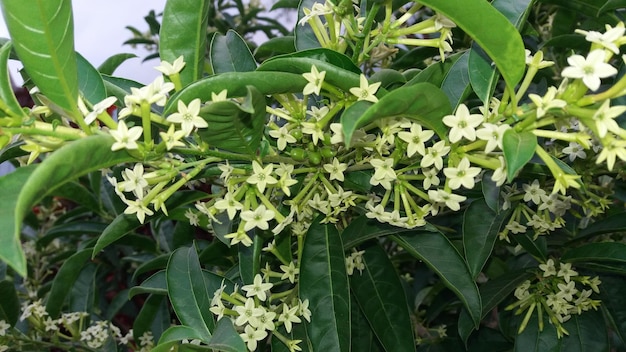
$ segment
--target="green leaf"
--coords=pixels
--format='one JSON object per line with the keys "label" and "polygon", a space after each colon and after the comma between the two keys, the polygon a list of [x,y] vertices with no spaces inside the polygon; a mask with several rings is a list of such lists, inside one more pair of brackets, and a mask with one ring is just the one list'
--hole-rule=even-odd
{"label": "green leaf", "polygon": [[165,269],[169,260],[170,255],[169,253],[165,253],[153,258],[148,260],[144,260],[137,268],[133,274],[131,281],[135,281],[139,275],[151,271]]}
{"label": "green leaf", "polygon": [[561,341],[557,336],[556,328],[551,324],[547,322],[547,317],[544,312],[544,324],[542,332],[539,329],[537,312],[535,311],[530,318],[524,331],[515,338],[514,352],[530,352],[561,351]]}
{"label": "green leaf", "polygon": [[167,295],[168,291],[167,290],[166,275],[165,270],[160,270],[152,275],[148,278],[142,282],[140,286],[135,286],[131,288],[128,293],[128,299],[132,299],[135,295],[146,293],[160,295]]}
{"label": "green leaf", "polygon": [[257,66],[254,58],[244,39],[234,30],[228,30],[225,36],[217,32],[213,37],[210,46],[210,54],[212,70],[216,74],[228,72],[247,72],[254,71]]}
{"label": "green leaf", "polygon": [[[351,304],[351,351],[360,351],[369,352],[375,345],[375,341],[376,339],[370,325],[358,304]],[[351,295],[352,302],[357,302],[353,295]]]}
{"label": "green leaf", "polygon": [[626,212],[618,212],[600,220],[596,221],[580,231],[574,240],[577,240],[604,234],[607,234],[626,231],[626,223],[624,219],[626,216]]}
{"label": "green leaf", "polygon": [[527,251],[531,255],[535,258],[541,261],[545,262],[548,258],[548,253],[547,242],[545,237],[539,237],[533,240],[533,234],[527,233],[513,235],[513,239]]}
{"label": "green leaf", "polygon": [[262,62],[273,57],[280,55],[292,53],[296,51],[295,46],[295,37],[291,36],[282,36],[280,37],[274,37],[262,43],[256,48],[254,52],[254,56],[257,61]]}
{"label": "green leaf", "polygon": [[347,352],[350,348],[350,335],[346,332],[350,331],[350,299],[349,286],[341,237],[333,224],[321,224],[318,218],[310,227],[305,238],[301,260],[299,295],[302,300],[308,299],[312,317],[311,323],[307,325],[307,331],[314,351],[326,351]]}
{"label": "green leaf", "polygon": [[[182,326],[172,326],[165,330],[158,341],[158,345],[160,345],[172,342],[176,342],[178,343],[184,339],[189,340],[197,339],[202,341],[203,336],[194,329],[190,327],[186,326]],[[169,351],[169,345],[168,348],[164,351]]]}
{"label": "green leaf", "polygon": [[365,267],[361,273],[356,270],[350,277],[351,290],[374,332],[386,351],[415,351],[415,344],[407,300],[401,281],[388,255],[380,246],[376,244],[365,249],[363,260]]}
{"label": "green leaf", "polygon": [[363,101],[359,101],[344,111],[341,117],[341,121],[346,146],[350,144],[352,136],[355,130],[381,118],[394,117],[403,117],[417,122],[428,128],[434,130],[440,137],[447,135],[447,128],[442,121],[442,117],[451,113],[450,105],[446,95],[434,85],[427,83],[420,83],[402,87],[388,93],[372,106]]}
{"label": "green leaf", "polygon": [[120,214],[110,223],[98,238],[93,251],[92,257],[94,257],[107,246],[113,243],[141,226],[141,224],[135,215],[130,214]]}
{"label": "green leaf", "polygon": [[0,111],[4,111],[8,115],[17,119],[27,118],[27,116],[22,109],[14,94],[10,79],[8,66],[8,62],[12,47],[10,42],[6,42],[0,49]]}
{"label": "green leaf", "polygon": [[508,182],[512,182],[519,170],[523,168],[526,163],[531,159],[535,152],[537,145],[537,138],[533,133],[528,131],[518,132],[513,129],[508,129],[503,136],[503,150],[507,171],[507,178]]}
{"label": "green leaf", "polygon": [[605,261],[610,262],[615,262],[626,263],[626,244],[617,242],[600,242],[596,243],[585,244],[579,247],[571,249],[563,254],[560,261],[574,263],[578,262],[597,261],[601,262]]}
{"label": "green leaf", "polygon": [[208,14],[209,0],[168,0],[164,8],[161,26],[159,34],[159,51],[160,59],[171,64],[182,54],[185,66],[180,73],[181,84],[185,86],[201,78],[204,73],[204,66],[207,36]]}
{"label": "green leaf", "polygon": [[178,249],[173,252],[166,270],[166,277],[168,293],[174,310],[182,324],[193,328],[203,337],[201,341],[208,343],[211,337],[211,331],[214,327],[214,323],[212,314],[209,310],[211,300],[207,292],[205,279],[202,273],[195,247],[184,247]]}
{"label": "green leaf", "polygon": [[253,241],[253,245],[247,247],[242,244],[238,245],[239,274],[243,283],[247,285],[252,284],[256,275],[260,273],[261,269],[260,265],[260,261],[263,244],[263,240],[259,235],[254,235]]}
{"label": "green leaf", "polygon": [[242,153],[255,158],[262,139],[266,116],[266,104],[264,95],[257,89],[253,86],[247,86],[248,91],[245,100],[241,104],[231,101],[225,101],[215,102],[200,109],[200,116],[208,122],[208,128],[199,130],[198,133],[202,140],[213,147],[228,151]]}
{"label": "green leaf", "polygon": [[239,333],[234,329],[233,322],[229,319],[220,319],[217,323],[210,342],[208,343],[208,347],[218,351],[235,352],[246,352],[247,348]]}
{"label": "green leaf", "polygon": [[450,104],[453,108],[455,111],[457,106],[466,99],[470,92],[469,88],[470,82],[470,78],[468,68],[468,63],[470,55],[470,52],[466,51],[452,66],[446,75],[441,86],[441,90],[445,93],[449,100]]}
{"label": "green leaf", "polygon": [[481,299],[478,289],[471,273],[466,263],[451,242],[441,232],[418,231],[413,234],[393,236],[391,238],[413,256],[421,260],[440,277],[445,285],[457,295],[468,311],[477,328],[481,318],[482,308]]}
{"label": "green leaf", "polygon": [[20,303],[15,286],[15,282],[4,280],[0,282],[0,297],[3,297],[0,301],[0,320],[4,320],[8,323],[13,326],[17,323],[20,313]]}
{"label": "green leaf", "polygon": [[600,298],[602,302],[601,307],[605,316],[606,324],[610,326],[622,343],[626,343],[626,306],[623,302],[623,296],[626,291],[626,281],[623,277],[611,276],[601,276],[602,285],[600,291]]}
{"label": "green leaf", "polygon": [[70,0],[51,0],[32,2],[27,6],[21,0],[1,0],[2,12],[11,37],[15,45],[14,49],[28,74],[40,91],[44,95],[53,103],[74,118],[82,116],[77,106],[78,88],[77,60],[74,48],[72,8]]}
{"label": "green leaf", "polygon": [[[474,278],[477,278],[491,254],[500,229],[510,213],[509,211],[498,214],[491,210],[483,198],[472,202],[466,210],[464,214],[463,223],[463,244],[465,255],[470,271]],[[475,220],[480,219],[480,221]]]}
{"label": "green leaf", "polygon": [[449,71],[460,57],[464,55],[464,53],[457,53],[448,57],[447,57],[445,61],[432,64],[425,68],[412,78],[408,81],[407,85],[413,85],[413,84],[425,82],[433,84],[438,87],[441,87],[445,78]]}
{"label": "green leaf", "polygon": [[49,314],[51,318],[55,319],[59,317],[63,308],[66,299],[86,262],[90,259],[91,248],[86,248],[74,254],[65,261],[55,276],[46,304],[46,310]]}
{"label": "green leaf", "polygon": [[314,0],[301,0],[298,7],[298,12],[297,23],[294,29],[295,37],[295,46],[298,51],[315,48],[321,47],[321,45],[317,39],[310,25],[307,23],[300,25],[299,22],[305,15],[304,8],[312,9],[312,8],[316,1]]}
{"label": "green leaf", "polygon": [[112,75],[118,67],[126,61],[133,58],[137,58],[137,55],[130,53],[122,53],[116,54],[111,56],[104,61],[97,69],[102,74],[108,75]]}
{"label": "green leaf", "polygon": [[571,318],[563,324],[564,328],[569,332],[569,335],[564,337],[561,344],[561,351],[566,352],[606,351],[610,351],[608,337],[609,335],[601,311],[589,310],[580,315],[572,314]]}
{"label": "green leaf", "polygon": [[90,262],[84,265],[74,283],[70,286],[71,290],[67,298],[68,302],[67,310],[74,312],[83,312],[92,313],[94,310],[94,301],[96,289],[96,277],[98,265]]}
{"label": "green leaf", "polygon": [[89,63],[84,57],[77,53],[78,87],[80,93],[88,102],[94,105],[107,98],[106,89],[102,78],[98,70]]}
{"label": "green leaf", "polygon": [[0,177],[0,187],[3,193],[0,199],[0,241],[2,244],[0,247],[0,258],[15,270],[21,277],[26,277],[27,273],[27,266],[25,257],[21,246],[20,233],[21,217],[19,221],[15,219],[15,209],[20,192],[24,189],[24,185],[35,170],[38,165],[29,165],[31,166],[21,167],[6,175]]}
{"label": "green leaf", "polygon": [[136,342],[146,331],[151,331],[155,339],[158,340],[162,332],[171,326],[171,320],[170,312],[165,295],[154,295],[152,294],[147,297],[133,323],[133,335]]}
{"label": "green leaf", "polygon": [[229,97],[242,97],[248,94],[248,86],[253,86],[263,95],[268,95],[286,93],[302,92],[303,89],[307,82],[301,75],[291,73],[277,72],[256,72],[231,72],[212,76],[196,81],[183,89],[169,99],[164,109],[164,115],[169,115],[177,110],[177,101],[182,101],[187,104],[193,99],[198,98],[202,101],[210,101],[213,93],[217,94],[226,88]]}
{"label": "green leaf", "polygon": [[433,0],[427,0],[419,2],[448,17],[453,21],[480,45],[493,60],[503,77],[510,92],[514,92],[514,87],[523,77],[525,70],[525,59],[524,46],[521,36],[512,24],[488,2],[481,0],[449,0],[445,1]]}

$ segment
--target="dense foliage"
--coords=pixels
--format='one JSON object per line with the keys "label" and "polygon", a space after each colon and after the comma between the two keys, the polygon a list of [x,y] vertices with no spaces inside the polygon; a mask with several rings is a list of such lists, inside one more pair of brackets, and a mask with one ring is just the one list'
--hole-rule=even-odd
{"label": "dense foliage", "polygon": [[[626,140],[624,57],[619,50],[626,40],[621,1],[511,0],[333,1],[278,1],[273,8],[297,13],[297,24],[288,31],[258,6],[241,2],[168,0],[163,13],[147,15],[149,34],[131,27],[135,37],[127,43],[153,45],[159,59],[154,81],[146,86],[113,74],[133,54],[117,54],[97,68],[74,51],[71,1],[49,0],[26,6],[19,0],[0,0],[11,37],[0,46],[0,71],[6,74],[9,59],[19,60],[35,106],[22,108],[16,100],[7,74],[0,77],[0,160],[13,163],[17,170],[0,178],[0,260],[0,350],[33,351],[405,351],[605,351],[626,349],[626,308],[621,295],[626,288],[625,200]],[[269,41],[251,44],[255,31],[267,34]]]}

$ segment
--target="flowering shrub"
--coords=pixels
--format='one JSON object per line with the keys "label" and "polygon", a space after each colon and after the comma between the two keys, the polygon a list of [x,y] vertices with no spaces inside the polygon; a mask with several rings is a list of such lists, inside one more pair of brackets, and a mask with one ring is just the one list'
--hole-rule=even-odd
{"label": "flowering shrub", "polygon": [[0,156],[19,167],[1,178],[0,257],[7,264],[1,272],[0,349],[55,350],[412,351],[437,347],[447,350],[510,350],[527,351],[624,348],[626,311],[619,299],[625,272],[624,174],[626,157],[625,105],[619,105],[626,90],[620,46],[626,43],[624,23],[616,21],[610,0],[597,9],[597,19],[612,21],[602,30],[577,28],[575,52],[565,57],[553,50],[555,23],[567,11],[530,1],[428,0],[417,3],[303,1],[297,6],[298,20],[291,36],[275,37],[251,51],[248,44],[236,31],[207,35],[209,3],[168,0],[159,29],[159,64],[148,86],[110,75],[123,60],[118,56],[96,69],[73,51],[71,2],[51,0],[28,9],[15,0],[2,0],[2,9],[13,39],[0,48],[0,70],[7,71],[7,61],[14,55],[24,64],[24,76],[37,105],[27,109],[18,105],[5,76],[0,83]]}

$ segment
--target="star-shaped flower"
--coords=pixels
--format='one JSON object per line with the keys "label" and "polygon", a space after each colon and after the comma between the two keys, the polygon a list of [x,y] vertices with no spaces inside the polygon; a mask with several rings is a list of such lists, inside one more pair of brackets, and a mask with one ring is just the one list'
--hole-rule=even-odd
{"label": "star-shaped flower", "polygon": [[275,215],[274,211],[267,209],[264,205],[260,205],[253,211],[249,210],[243,211],[240,215],[241,219],[245,221],[244,231],[248,231],[256,227],[262,230],[267,230],[269,227],[268,221],[274,219]]}
{"label": "star-shaped flower", "polygon": [[201,117],[199,115],[201,104],[200,98],[196,98],[187,105],[183,102],[179,100],[178,103],[178,111],[168,116],[167,119],[168,121],[181,124],[181,128],[187,136],[192,132],[195,127],[202,128],[208,127],[208,123]]}
{"label": "star-shaped flower", "polygon": [[321,89],[322,85],[325,77],[326,71],[319,72],[316,66],[312,64],[311,72],[307,73],[303,73],[302,75],[308,82],[306,86],[304,87],[303,92],[304,95],[309,95],[313,93],[319,96]]}
{"label": "star-shaped flower", "polygon": [[407,156],[409,157],[413,156],[416,152],[423,156],[426,153],[425,148],[425,142],[429,140],[434,136],[434,131],[430,130],[422,130],[422,126],[416,123],[412,123],[411,127],[409,132],[405,131],[398,132],[398,137],[404,141],[408,143],[407,148]]}
{"label": "star-shaped flower", "polygon": [[621,105],[610,107],[610,100],[607,98],[593,116],[598,133],[598,137],[604,138],[609,130],[614,133],[618,133],[622,129],[619,125],[615,120],[615,118],[626,112],[626,106]]}
{"label": "star-shaped flower", "polygon": [[265,301],[267,298],[266,292],[270,290],[274,285],[271,283],[264,283],[263,278],[260,274],[256,274],[253,281],[253,284],[247,285],[242,286],[242,290],[246,292],[246,297],[254,297],[254,296],[258,297],[261,301]]}
{"label": "star-shaped flower", "polygon": [[484,118],[482,114],[470,114],[469,110],[465,104],[460,104],[455,114],[445,116],[443,119],[444,124],[451,128],[449,134],[449,139],[452,144],[464,138],[473,142],[476,138],[476,132],[475,128],[483,122]]}
{"label": "star-shaped flower", "polygon": [[344,180],[344,176],[343,172],[347,169],[347,164],[345,163],[340,163],[338,159],[337,158],[333,158],[332,164],[327,164],[323,165],[323,167],[330,175],[329,179],[331,180],[335,179],[341,182],[345,181]]}
{"label": "star-shaped flower", "polygon": [[222,199],[217,200],[214,204],[215,208],[222,211],[226,211],[230,220],[233,220],[236,214],[239,210],[243,209],[243,205],[235,199],[233,193],[227,192]]}
{"label": "star-shaped flower", "polygon": [[173,124],[169,126],[169,127],[167,132],[159,132],[160,137],[165,144],[168,151],[176,147],[183,147],[186,145],[180,141],[186,135],[185,131],[180,130],[176,130],[175,125]]}
{"label": "star-shaped flower", "polygon": [[374,95],[380,86],[382,82],[377,82],[370,85],[365,75],[361,74],[360,77],[360,87],[354,87],[349,89],[350,93],[354,95],[360,100],[371,101],[369,102],[376,103],[379,99]]}
{"label": "star-shaped flower", "polygon": [[292,136],[286,126],[283,126],[278,129],[269,131],[269,135],[272,137],[277,139],[277,143],[278,149],[282,151],[286,148],[287,143],[295,143],[297,142],[296,138]]}
{"label": "star-shaped flower", "polygon": [[110,130],[109,133],[115,138],[116,142],[111,146],[111,150],[114,151],[122,149],[138,149],[138,145],[136,142],[141,136],[143,132],[143,128],[139,126],[135,126],[128,129],[124,121],[123,120],[118,123],[118,130]]}
{"label": "star-shaped flower", "polygon": [[184,68],[185,64],[183,56],[181,55],[170,64],[170,63],[165,61],[161,61],[160,65],[153,68],[162,73],[167,76],[170,76],[178,73]]}
{"label": "star-shaped flower", "polygon": [[444,169],[443,171],[446,177],[448,177],[448,184],[451,189],[457,189],[462,186],[468,189],[474,188],[475,182],[475,178],[481,171],[481,169],[477,167],[471,167],[468,159],[465,156],[459,163],[456,167],[449,167]]}
{"label": "star-shaped flower", "polygon": [[600,86],[601,82],[601,78],[609,77],[617,74],[617,69],[605,62],[606,54],[604,50],[600,49],[597,49],[590,52],[586,58],[580,55],[571,55],[567,60],[570,65],[563,70],[561,74],[564,77],[579,79],[581,79],[586,86],[593,91],[596,91]]}
{"label": "star-shaped flower", "polygon": [[563,100],[559,99],[555,99],[556,94],[558,91],[556,87],[549,87],[545,95],[542,97],[536,94],[529,94],[528,96],[535,105],[537,109],[537,117],[540,118],[544,116],[547,112],[549,110],[553,108],[563,108],[568,104]]}
{"label": "star-shaped flower", "polygon": [[256,160],[252,162],[253,170],[253,174],[247,178],[246,182],[250,184],[255,184],[260,192],[264,192],[267,185],[270,184],[275,184],[279,181],[272,176],[274,165],[270,163],[263,168]]}
{"label": "star-shaped flower", "polygon": [[487,145],[485,147],[485,153],[489,153],[497,148],[502,149],[503,137],[504,132],[510,128],[510,125],[504,124],[499,125],[488,123],[483,123],[483,128],[477,130],[476,135],[479,139],[487,141]]}

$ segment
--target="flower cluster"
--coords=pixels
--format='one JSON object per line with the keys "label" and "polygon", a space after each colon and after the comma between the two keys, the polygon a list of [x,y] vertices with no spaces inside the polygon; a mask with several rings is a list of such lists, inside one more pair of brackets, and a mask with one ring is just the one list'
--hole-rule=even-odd
{"label": "flower cluster", "polygon": [[593,292],[599,293],[600,279],[596,277],[583,276],[573,269],[570,263],[556,262],[552,259],[548,259],[545,263],[538,265],[542,275],[537,275],[536,281],[527,280],[517,287],[514,294],[518,301],[508,306],[507,310],[517,309],[514,313],[518,315],[526,311],[525,316],[519,328],[519,334],[525,329],[529,320],[535,310],[537,311],[540,331],[543,330],[543,313],[547,314],[549,323],[555,327],[559,338],[568,333],[562,324],[571,318],[572,314],[578,314],[591,309],[597,310],[601,301],[590,298]]}

